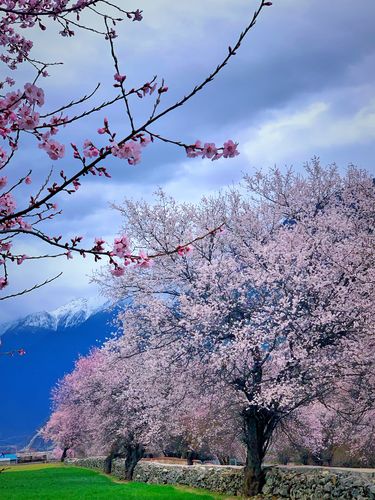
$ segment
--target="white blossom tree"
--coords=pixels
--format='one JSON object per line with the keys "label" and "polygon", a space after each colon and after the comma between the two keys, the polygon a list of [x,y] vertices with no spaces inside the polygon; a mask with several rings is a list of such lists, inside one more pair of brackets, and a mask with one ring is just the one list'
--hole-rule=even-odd
{"label": "white blossom tree", "polygon": [[123,279],[96,277],[113,298],[132,295],[135,305],[123,315],[126,343],[135,352],[164,353],[170,364],[183,360],[188,374],[198,359],[207,369],[201,385],[225,384],[242,420],[242,436],[247,448],[244,491],[248,494],[259,494],[263,483],[262,462],[275,430],[281,421],[297,409],[329,394],[337,380],[355,376],[370,362],[367,341],[373,335],[374,233],[375,195],[373,179],[365,172],[351,166],[343,176],[334,165],[324,169],[315,158],[306,168],[305,177],[289,169],[284,175],[277,168],[267,175],[259,173],[244,178],[244,188],[235,188],[219,196],[203,199],[199,205],[179,204],[160,191],[156,204],[127,201],[122,208],[125,220],[124,230],[142,247],[165,252],[195,238],[210,226],[221,228],[209,238],[198,240],[139,274],[129,270]]}

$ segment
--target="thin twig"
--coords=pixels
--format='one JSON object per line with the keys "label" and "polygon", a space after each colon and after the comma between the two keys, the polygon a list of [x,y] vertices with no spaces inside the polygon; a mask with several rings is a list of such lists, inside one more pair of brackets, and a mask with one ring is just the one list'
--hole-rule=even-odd
{"label": "thin twig", "polygon": [[40,288],[45,285],[50,283],[59,278],[63,273],[61,271],[59,274],[52,278],[46,280],[42,283],[37,284],[32,287],[28,289],[24,289],[23,291],[12,294],[5,296],[0,297],[0,300],[4,300],[22,295],[30,292]]}

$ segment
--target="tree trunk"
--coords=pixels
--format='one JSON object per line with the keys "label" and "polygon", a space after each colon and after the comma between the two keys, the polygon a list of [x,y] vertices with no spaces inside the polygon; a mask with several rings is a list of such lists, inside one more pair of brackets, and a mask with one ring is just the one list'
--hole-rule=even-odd
{"label": "tree trunk", "polygon": [[219,461],[220,465],[229,465],[230,459],[229,455],[224,455],[218,454],[217,457]]}
{"label": "tree trunk", "polygon": [[125,479],[131,481],[133,477],[135,467],[140,459],[144,456],[144,449],[142,445],[137,444],[133,446],[128,446],[126,451],[125,466]]}
{"label": "tree trunk", "polygon": [[61,462],[65,462],[64,461],[67,456],[67,452],[69,448],[70,447],[65,447],[63,450],[63,452],[60,459]]}
{"label": "tree trunk", "polygon": [[245,443],[247,447],[247,452],[246,463],[244,471],[244,492],[245,496],[255,496],[261,493],[265,480],[264,473],[262,469],[262,464],[264,456],[265,432],[265,426],[261,415],[258,415],[256,411],[252,410],[251,412],[247,411],[244,417],[244,427]]}
{"label": "tree trunk", "polygon": [[187,465],[192,466],[194,464],[193,459],[193,454],[194,454],[193,450],[188,450],[186,454]]}
{"label": "tree trunk", "polygon": [[114,457],[112,452],[105,458],[104,467],[104,473],[109,474],[111,474],[112,470],[112,462]]}

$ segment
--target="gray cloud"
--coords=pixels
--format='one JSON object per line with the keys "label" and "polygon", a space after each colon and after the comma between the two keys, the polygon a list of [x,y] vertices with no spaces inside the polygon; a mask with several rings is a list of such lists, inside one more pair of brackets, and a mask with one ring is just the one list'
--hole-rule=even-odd
{"label": "gray cloud", "polygon": [[[230,137],[241,142],[242,154],[235,161],[207,162],[187,160],[183,151],[162,143],[149,146],[140,165],[133,167],[115,159],[106,162],[114,178],[107,182],[97,178],[87,178],[87,185],[70,198],[63,196],[59,202],[65,214],[52,225],[51,233],[82,234],[88,238],[97,236],[113,237],[120,225],[120,219],[107,205],[128,196],[150,198],[159,184],[180,199],[195,199],[239,179],[242,171],[254,167],[266,167],[274,163],[300,165],[314,154],[320,154],[325,162],[336,161],[344,166],[351,161],[375,172],[373,163],[375,139],[372,133],[375,66],[375,40],[373,34],[374,0],[364,0],[356,4],[348,0],[276,0],[273,6],[267,10],[236,56],[213,83],[183,108],[163,119],[153,130],[174,138],[192,141],[198,138],[219,143]],[[207,74],[221,58],[256,4],[245,0],[216,0],[180,2],[158,0],[144,5],[145,19],[143,23],[124,23],[116,40],[122,64],[130,85],[144,81],[156,74],[166,77],[170,90],[165,97],[165,105],[182,95]],[[92,88],[99,81],[104,82],[93,102],[97,103],[113,94],[113,70],[106,43],[88,33],[80,34],[73,40],[56,39],[51,31],[36,35],[36,43],[43,41],[38,55],[66,59],[66,67],[52,71],[53,76],[45,81],[51,108]],[[71,297],[98,293],[87,285],[92,264],[75,259],[73,263],[64,261],[65,277],[52,287],[7,304],[5,313],[8,318],[40,308],[40,301],[54,308]],[[81,143],[86,138],[99,138],[95,132],[104,115],[108,115],[114,128],[125,134],[128,129],[125,113],[116,106],[60,133],[60,141]],[[34,168],[33,178],[35,186],[52,162],[28,140],[15,163],[15,169],[29,165]],[[19,287],[40,276],[49,276],[51,264],[38,263],[29,271],[25,262],[14,281]],[[138,121],[149,112],[150,100],[134,101]],[[56,170],[73,168],[71,159],[67,158],[55,164]],[[29,191],[25,189],[22,196],[28,196]]]}

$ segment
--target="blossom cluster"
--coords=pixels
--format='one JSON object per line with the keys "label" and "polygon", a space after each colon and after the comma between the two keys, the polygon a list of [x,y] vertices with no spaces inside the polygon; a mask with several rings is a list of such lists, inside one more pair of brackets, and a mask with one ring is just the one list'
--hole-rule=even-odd
{"label": "blossom cluster", "polygon": [[218,147],[213,143],[206,143],[202,144],[201,140],[197,140],[194,145],[186,146],[186,153],[189,158],[194,158],[198,157],[211,159],[212,161],[220,159],[221,157],[226,158],[233,158],[239,154],[237,148],[238,144],[233,142],[232,140],[228,140],[222,147]]}
{"label": "blossom cluster", "polygon": [[145,147],[147,145],[147,141],[143,141],[143,144],[132,140],[121,144],[114,144],[111,149],[112,155],[121,159],[126,159],[130,165],[135,165],[140,163],[141,159],[142,147]]}

